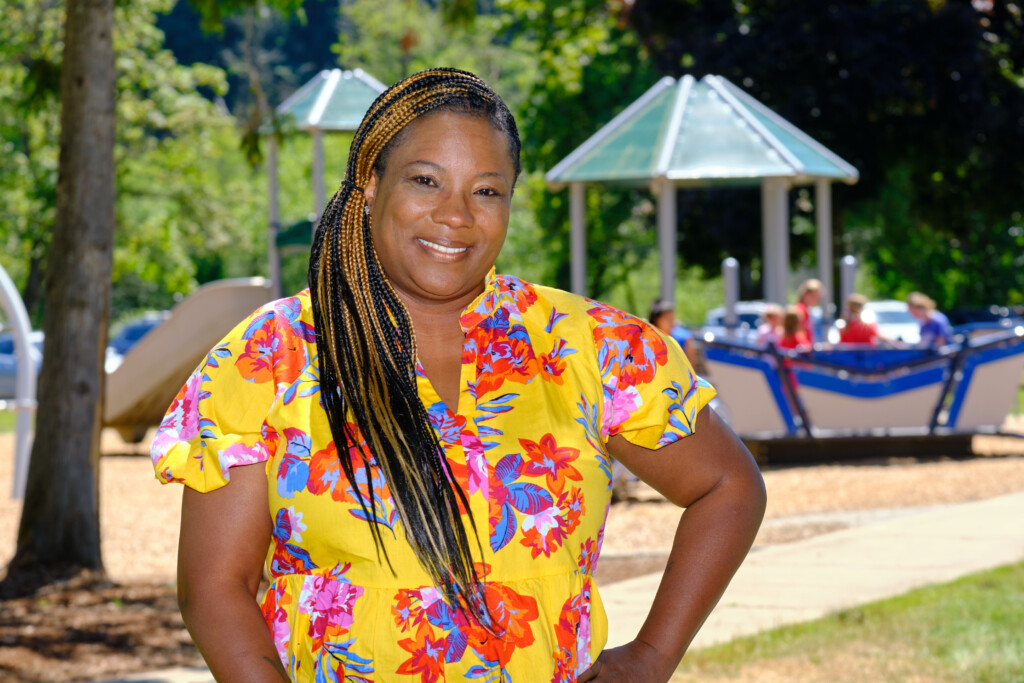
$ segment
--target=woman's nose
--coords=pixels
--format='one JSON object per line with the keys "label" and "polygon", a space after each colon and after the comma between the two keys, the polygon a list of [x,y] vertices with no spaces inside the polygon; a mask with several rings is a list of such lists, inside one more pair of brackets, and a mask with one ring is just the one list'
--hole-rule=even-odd
{"label": "woman's nose", "polygon": [[444,194],[440,202],[432,213],[432,219],[436,222],[454,228],[470,227],[473,223],[473,216],[469,205],[461,192],[452,191]]}

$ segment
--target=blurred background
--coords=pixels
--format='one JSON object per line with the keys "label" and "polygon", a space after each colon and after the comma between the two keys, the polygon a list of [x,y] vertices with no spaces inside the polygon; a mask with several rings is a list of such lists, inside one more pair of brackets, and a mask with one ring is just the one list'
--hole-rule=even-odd
{"label": "blurred background", "polygon": [[[1024,24],[1021,3],[979,0],[756,0],[731,2],[594,0],[541,1],[291,0],[223,16],[218,27],[185,0],[125,0],[117,4],[117,225],[113,278],[112,338],[148,311],[165,311],[204,283],[224,278],[267,274],[267,165],[259,129],[277,105],[324,68],[361,68],[385,85],[427,66],[450,65],[475,71],[502,93],[517,117],[524,142],[524,166],[508,240],[498,268],[539,283],[569,288],[568,194],[546,190],[542,175],[663,76],[719,74],[730,80],[859,169],[858,184],[833,186],[833,227],[836,260],[849,253],[860,258],[857,289],[871,298],[900,299],[910,290],[928,291],[942,310],[956,314],[1024,304]],[[41,326],[45,267],[56,202],[62,3],[51,0],[7,1],[0,35],[0,260],[21,293],[35,328]],[[718,188],[679,192],[677,315],[683,323],[698,324],[723,300],[718,264],[728,255],[741,263],[740,299],[761,298],[760,196],[757,190]],[[654,198],[647,190],[604,190],[587,194],[588,294],[644,316],[659,288]],[[306,219],[313,206],[309,135],[284,135],[278,148],[282,228]],[[790,191],[793,279],[816,272],[812,187]],[[325,136],[324,182],[329,196],[342,180],[350,134]],[[282,253],[284,292],[305,287],[306,255],[302,249]]]}

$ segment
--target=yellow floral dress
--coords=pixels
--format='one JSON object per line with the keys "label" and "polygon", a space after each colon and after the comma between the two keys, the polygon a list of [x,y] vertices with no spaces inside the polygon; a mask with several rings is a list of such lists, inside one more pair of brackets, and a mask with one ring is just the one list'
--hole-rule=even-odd
{"label": "yellow floral dress", "polygon": [[[572,681],[596,659],[606,641],[607,619],[593,578],[610,501],[611,465],[605,442],[616,434],[652,450],[691,434],[697,412],[715,395],[712,387],[695,375],[678,345],[639,319],[598,302],[491,272],[485,290],[460,318],[465,333],[458,406],[446,406],[420,370],[417,387],[453,473],[467,495],[478,538],[477,566],[500,637],[492,634],[444,601],[409,548],[388,490],[377,471],[370,478],[353,452],[357,487],[374,501],[375,518],[368,520],[343,472],[319,395],[317,352],[308,291],[266,305],[240,324],[214,348],[175,398],[152,445],[157,478],[207,492],[227,484],[232,466],[264,462],[269,482],[269,508],[274,526],[264,568],[271,584],[260,605],[282,661],[294,681],[432,681],[464,679],[501,682]],[[379,558],[368,524],[380,525],[391,568]]]}

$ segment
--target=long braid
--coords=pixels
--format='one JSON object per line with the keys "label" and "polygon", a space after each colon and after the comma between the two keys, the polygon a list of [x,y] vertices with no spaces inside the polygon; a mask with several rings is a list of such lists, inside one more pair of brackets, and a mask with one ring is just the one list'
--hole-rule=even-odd
{"label": "long braid", "polygon": [[[390,146],[410,122],[433,111],[448,109],[486,115],[508,138],[517,176],[519,172],[519,139],[513,118],[499,97],[475,75],[453,69],[434,69],[411,76],[381,94],[370,107],[354,137],[342,186],[330,201],[318,225],[310,258],[309,276],[323,400],[342,469],[369,521],[377,518],[372,478],[383,475],[414,553],[450,605],[464,611],[490,631],[493,623],[474,564],[469,540],[459,509],[467,512],[478,549],[480,541],[466,495],[456,481],[416,389],[416,336],[408,314],[379,263],[372,241],[369,218],[362,190],[375,173],[382,174]],[[369,496],[364,496],[355,476],[352,455],[359,454],[369,476]],[[376,545],[390,566],[378,523],[368,522]],[[360,434],[365,440],[368,457],[360,446]]]}

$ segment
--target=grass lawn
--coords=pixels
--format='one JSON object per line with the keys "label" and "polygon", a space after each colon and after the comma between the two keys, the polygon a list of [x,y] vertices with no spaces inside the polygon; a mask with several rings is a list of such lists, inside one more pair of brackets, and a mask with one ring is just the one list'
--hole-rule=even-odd
{"label": "grass lawn", "polygon": [[0,433],[7,433],[14,432],[16,427],[16,413],[13,411],[0,411]]}
{"label": "grass lawn", "polygon": [[713,680],[746,681],[912,681],[1018,683],[1024,679],[1024,563],[970,576],[952,583],[916,590],[906,595],[846,611],[813,622],[782,628],[688,654],[671,682],[676,683]]}

